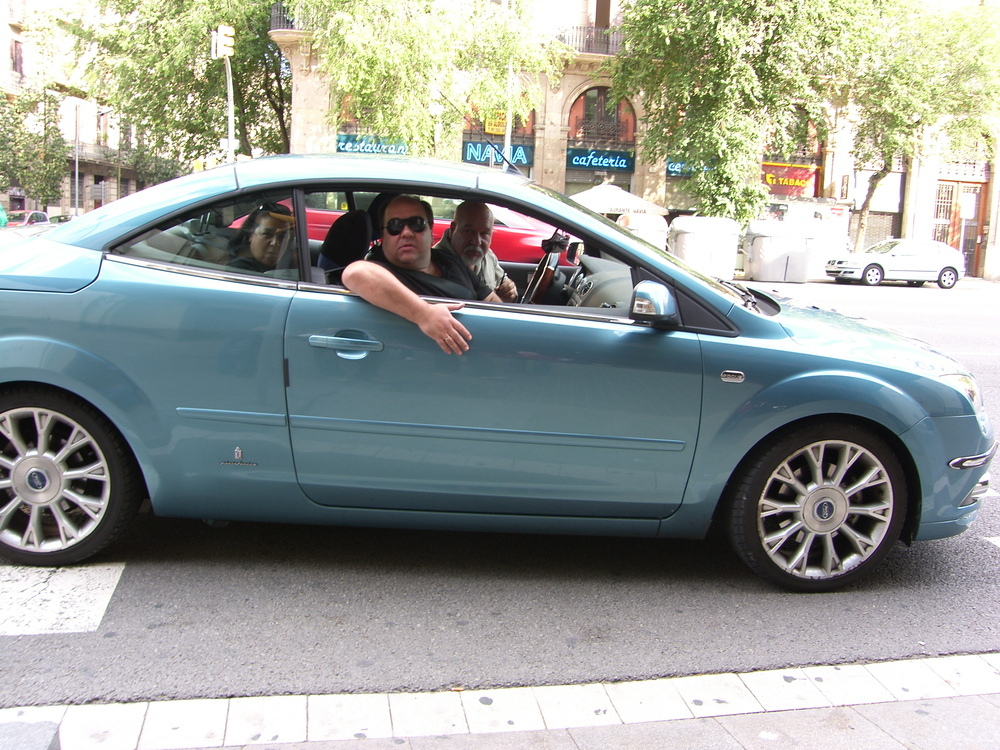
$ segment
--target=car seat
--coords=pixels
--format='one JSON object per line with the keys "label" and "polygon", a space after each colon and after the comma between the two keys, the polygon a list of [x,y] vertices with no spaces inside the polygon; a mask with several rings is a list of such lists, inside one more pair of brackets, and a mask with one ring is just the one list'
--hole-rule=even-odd
{"label": "car seat", "polygon": [[371,223],[368,213],[362,210],[354,210],[341,215],[331,226],[320,248],[318,263],[319,267],[325,270],[328,283],[340,283],[340,272],[353,261],[364,259],[371,243]]}

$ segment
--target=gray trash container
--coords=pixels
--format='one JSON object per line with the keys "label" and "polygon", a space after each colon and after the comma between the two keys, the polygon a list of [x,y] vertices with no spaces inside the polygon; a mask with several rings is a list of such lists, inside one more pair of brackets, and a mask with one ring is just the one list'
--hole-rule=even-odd
{"label": "gray trash container", "polygon": [[757,220],[750,223],[743,238],[742,249],[746,257],[746,277],[751,280],[760,281],[793,282],[803,283],[808,281],[810,273],[810,259],[811,233],[803,226],[791,223],[769,220]]}
{"label": "gray trash container", "polygon": [[740,228],[737,222],[731,219],[719,217],[689,216],[678,216],[671,222],[667,237],[667,249],[694,269],[708,276],[728,280],[733,278],[737,264],[740,239]]}

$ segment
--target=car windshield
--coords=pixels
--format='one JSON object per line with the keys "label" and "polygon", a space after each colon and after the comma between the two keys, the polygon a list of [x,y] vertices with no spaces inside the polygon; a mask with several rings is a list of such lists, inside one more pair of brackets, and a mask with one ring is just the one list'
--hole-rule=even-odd
{"label": "car windshield", "polygon": [[899,240],[890,240],[875,245],[869,248],[864,252],[869,253],[876,253],[883,254],[891,251],[899,244]]}
{"label": "car windshield", "polygon": [[736,304],[751,309],[757,309],[753,303],[754,294],[738,284],[705,275],[665,249],[650,243],[606,217],[583,206],[569,197],[534,183],[530,183],[528,187],[583,214],[599,223],[602,231],[613,233],[615,240],[628,246],[639,247],[647,253],[654,253],[659,257],[680,268],[687,274],[696,278]]}

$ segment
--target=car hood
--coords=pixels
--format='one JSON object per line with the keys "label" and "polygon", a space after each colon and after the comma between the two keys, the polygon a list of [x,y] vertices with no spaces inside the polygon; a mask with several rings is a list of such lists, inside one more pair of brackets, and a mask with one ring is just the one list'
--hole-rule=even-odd
{"label": "car hood", "polygon": [[71,292],[78,291],[94,281],[100,269],[102,254],[96,251],[78,248],[50,241],[43,236],[39,236],[0,245],[0,289],[20,291]]}
{"label": "car hood", "polygon": [[789,337],[801,347],[820,356],[891,368],[929,377],[945,374],[968,374],[967,369],[927,344],[895,331],[870,322],[861,317],[845,315],[832,309],[815,306],[801,306],[790,300],[781,300],[782,309],[777,318]]}

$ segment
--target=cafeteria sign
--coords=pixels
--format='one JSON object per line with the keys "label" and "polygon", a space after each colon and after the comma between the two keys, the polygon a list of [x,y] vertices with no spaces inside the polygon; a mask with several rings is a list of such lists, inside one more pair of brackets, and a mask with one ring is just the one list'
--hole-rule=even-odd
{"label": "cafeteria sign", "polygon": [[377,154],[405,155],[409,152],[405,142],[399,141],[388,142],[384,141],[378,136],[346,134],[337,134],[337,153],[346,153]]}
{"label": "cafeteria sign", "polygon": [[567,148],[566,166],[570,169],[590,169],[594,170],[634,172],[634,152],[629,152],[594,150],[575,148]]}

